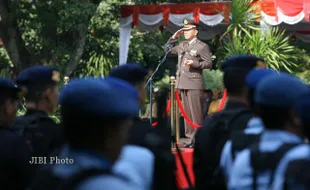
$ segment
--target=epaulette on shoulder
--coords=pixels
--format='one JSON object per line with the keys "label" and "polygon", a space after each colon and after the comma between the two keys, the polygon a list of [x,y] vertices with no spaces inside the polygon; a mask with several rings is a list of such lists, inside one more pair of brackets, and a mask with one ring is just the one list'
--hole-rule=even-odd
{"label": "epaulette on shoulder", "polygon": [[207,44],[200,40],[197,40],[197,43],[203,46],[207,45]]}

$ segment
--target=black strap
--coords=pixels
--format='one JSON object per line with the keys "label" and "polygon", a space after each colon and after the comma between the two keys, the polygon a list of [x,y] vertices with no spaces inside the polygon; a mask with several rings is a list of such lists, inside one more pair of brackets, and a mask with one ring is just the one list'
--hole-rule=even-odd
{"label": "black strap", "polygon": [[303,189],[310,189],[310,160],[306,159],[298,159],[300,160],[295,160],[290,162],[285,173],[285,180],[283,189],[286,190],[294,190],[296,187],[296,185],[303,187]]}
{"label": "black strap", "polygon": [[211,135],[214,140],[212,143],[215,145],[213,149],[215,153],[212,166],[213,165],[214,166],[212,184],[213,187],[217,187],[217,190],[219,187],[226,190],[225,184],[222,173],[222,170],[219,163],[222,151],[225,144],[229,138],[230,137],[231,129],[230,125],[238,118],[244,114],[249,112],[251,111],[247,108],[239,108],[241,109],[229,110],[224,110],[220,112],[218,112],[212,115],[210,119],[211,119],[210,126],[207,127],[213,127],[212,133]]}
{"label": "black strap", "polygon": [[250,154],[251,163],[253,174],[252,173],[253,183],[253,190],[257,190],[257,176],[258,172],[266,170],[270,170],[271,172],[270,178],[269,181],[269,185],[270,187],[274,179],[274,174],[275,170],[278,165],[279,162],[285,154],[287,152],[294,147],[300,144],[296,143],[286,143],[281,146],[274,152],[260,152],[259,147],[259,143],[255,143],[251,149],[251,156]]}
{"label": "black strap", "polygon": [[234,123],[237,119],[245,114],[249,113],[253,113],[249,110],[251,109],[245,108],[240,108],[240,109],[236,111],[228,122],[228,126],[232,124],[233,124],[233,121]]}
{"label": "black strap", "polygon": [[232,145],[231,146],[231,153],[232,159],[234,162],[236,154],[236,153],[241,151],[247,148],[253,144],[259,141],[260,137],[260,133],[258,134],[247,134],[243,132],[236,132],[232,134],[231,141]]}
{"label": "black strap", "polygon": [[[221,138],[218,141],[216,148],[216,153],[217,159],[219,162],[221,155],[222,151],[225,144],[229,138],[229,137],[231,133],[231,129],[230,125],[238,118],[244,114],[247,113],[249,113],[250,110],[247,108],[240,108],[242,109],[234,110],[226,110],[221,113],[222,114],[222,118],[219,118],[216,128],[220,128],[220,130],[215,130],[221,134],[215,134]],[[218,170],[217,168],[218,172],[220,168],[218,164]]]}

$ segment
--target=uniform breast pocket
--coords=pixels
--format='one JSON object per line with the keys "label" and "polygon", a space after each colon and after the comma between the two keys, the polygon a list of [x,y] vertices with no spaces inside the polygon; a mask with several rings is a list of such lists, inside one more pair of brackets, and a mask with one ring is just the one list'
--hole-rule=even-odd
{"label": "uniform breast pocket", "polygon": [[201,80],[202,78],[203,77],[199,74],[189,74],[188,78],[189,76],[189,79],[194,80]]}

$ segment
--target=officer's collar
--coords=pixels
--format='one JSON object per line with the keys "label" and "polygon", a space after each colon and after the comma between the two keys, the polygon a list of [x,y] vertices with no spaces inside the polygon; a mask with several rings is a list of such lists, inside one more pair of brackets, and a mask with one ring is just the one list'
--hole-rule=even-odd
{"label": "officer's collar", "polygon": [[195,42],[196,39],[197,41],[197,38],[195,37],[191,40],[187,42],[190,44],[191,44]]}

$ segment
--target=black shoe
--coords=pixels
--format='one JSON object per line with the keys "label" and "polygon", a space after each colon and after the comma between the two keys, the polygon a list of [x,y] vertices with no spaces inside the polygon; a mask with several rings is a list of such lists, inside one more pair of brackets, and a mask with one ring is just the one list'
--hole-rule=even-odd
{"label": "black shoe", "polygon": [[185,144],[179,147],[182,148],[194,148],[194,143],[190,143],[192,144]]}
{"label": "black shoe", "polygon": [[190,143],[192,144],[189,144],[187,148],[194,148],[194,143]]}

